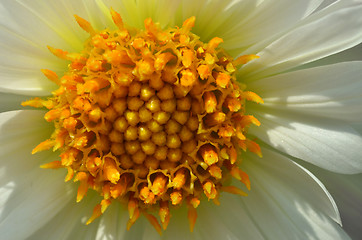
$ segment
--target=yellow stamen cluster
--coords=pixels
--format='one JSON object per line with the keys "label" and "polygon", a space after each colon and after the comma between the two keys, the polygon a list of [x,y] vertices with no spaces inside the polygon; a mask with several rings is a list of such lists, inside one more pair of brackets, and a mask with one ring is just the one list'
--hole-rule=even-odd
{"label": "yellow stamen cluster", "polygon": [[[163,31],[149,19],[145,19],[145,30],[133,32],[125,28],[119,14],[111,10],[112,17],[118,29],[97,31],[85,20],[76,15],[76,19],[80,26],[91,35],[81,53],[71,53],[49,47],[50,51],[58,57],[70,61],[69,70],[60,78],[50,70],[43,70],[44,75],[60,86],[49,99],[36,98],[23,103],[24,106],[43,107],[49,109],[44,118],[49,122],[54,122],[55,128],[51,138],[41,143],[34,149],[33,153],[47,149],[60,150],[60,160],[45,164],[42,168],[65,168],[69,171],[65,180],[79,182],[77,201],[81,201],[89,189],[94,189],[104,198],[95,208],[89,223],[101,215],[112,202],[116,200],[127,204],[129,213],[128,230],[142,213],[160,233],[162,228],[166,229],[170,219],[170,206],[185,203],[189,210],[188,216],[192,232],[197,216],[196,210],[203,195],[216,202],[221,191],[242,195],[247,195],[243,191],[233,186],[224,186],[225,179],[232,176],[245,184],[250,189],[248,175],[239,168],[238,148],[251,151],[261,156],[260,147],[246,136],[248,125],[253,124],[261,124],[253,116],[245,115],[245,100],[263,102],[255,93],[244,91],[245,86],[235,81],[236,65],[245,63],[256,56],[243,56],[235,61],[218,47],[222,40],[216,37],[206,44],[190,31],[194,24],[195,18],[187,19],[181,28],[174,28]],[[158,219],[151,214],[154,210],[158,211]]]}

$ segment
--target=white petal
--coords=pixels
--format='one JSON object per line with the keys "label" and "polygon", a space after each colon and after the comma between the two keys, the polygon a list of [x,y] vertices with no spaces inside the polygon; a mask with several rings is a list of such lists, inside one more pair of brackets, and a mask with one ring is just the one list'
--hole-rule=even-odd
{"label": "white petal", "polygon": [[314,166],[308,166],[314,174],[324,182],[327,188],[333,196],[336,201],[338,207],[341,215],[343,227],[346,232],[350,235],[352,239],[359,239],[362,234],[361,224],[362,220],[362,174],[354,175],[345,175],[334,173],[318,168]]}
{"label": "white petal", "polygon": [[249,175],[252,187],[247,197],[230,196],[226,193],[221,194],[221,206],[201,203],[198,219],[195,230],[205,239],[212,237],[216,239],[264,239],[343,239],[347,236],[340,227],[332,218],[338,221],[339,217],[333,200],[320,182],[316,180],[314,176],[290,160],[270,150],[263,149],[264,158],[259,158],[249,155],[243,159],[243,168]]}
{"label": "white petal", "polygon": [[84,40],[89,36],[77,25],[73,15],[77,14],[89,20],[97,27],[104,28],[104,24],[102,24],[102,14],[97,14],[96,6],[94,2],[75,1],[66,0],[56,1],[47,1],[35,0],[30,2],[26,1],[19,1],[5,0],[0,2],[0,73],[1,83],[0,92],[7,92],[18,93],[26,95],[48,95],[56,86],[45,78],[39,69],[49,69],[54,71],[61,75],[67,68],[67,62],[56,58],[47,50],[47,45],[69,51],[78,51],[82,49]]}
{"label": "white petal", "polygon": [[0,176],[0,197],[0,230],[3,239],[24,239],[46,223],[50,219],[62,209],[69,198],[69,190],[68,186],[64,184],[64,171],[44,170],[39,168],[39,165],[55,160],[56,155],[50,152],[31,155],[31,150],[46,137],[48,137],[50,132],[48,127],[42,118],[44,112],[38,111],[14,111],[0,114],[0,159],[1,163]]}
{"label": "white petal", "polygon": [[[76,193],[73,194],[73,198],[68,201],[66,207],[55,216],[44,226],[31,236],[28,240],[48,239],[50,235],[52,239],[62,240],[85,239],[95,239],[96,234],[99,230],[99,219],[96,219],[95,221],[88,225],[85,224],[88,219],[91,215],[94,207],[102,200],[95,191],[90,190],[85,197],[80,203],[76,203],[75,199]],[[109,234],[111,235],[114,233],[110,232]],[[120,228],[123,226],[119,226]]]}
{"label": "white petal", "polygon": [[[266,0],[257,5],[255,1],[246,1],[254,6],[250,6],[246,13],[241,13],[239,9],[246,9],[242,6],[234,6],[236,16],[233,22],[227,22],[219,27],[221,28],[217,33],[225,40],[225,44],[221,45],[231,53],[241,54],[240,53],[251,46],[256,45],[261,49],[277,38],[279,36],[288,30],[302,19],[309,15],[321,4],[322,0],[291,1],[287,0],[278,1],[270,0]],[[240,1],[242,5],[245,1]]]}
{"label": "white petal", "polygon": [[0,104],[1,102],[0,108],[0,112],[2,112],[14,110],[18,110],[24,108],[21,106],[21,102],[28,100],[30,97],[19,95],[3,93],[0,92]]}
{"label": "white petal", "polygon": [[[122,206],[118,203],[114,203],[107,210],[102,217],[100,222],[98,231],[95,239],[100,240],[126,239],[154,240],[160,239],[160,236],[151,224],[147,221],[142,214],[139,218],[129,231],[126,230],[127,223],[129,219],[129,215],[126,206]],[[157,211],[152,213],[157,214]],[[168,238],[165,236],[166,240]]]}
{"label": "white petal", "polygon": [[257,48],[247,50],[247,52],[257,54],[260,58],[245,65],[238,74],[249,81],[260,77],[274,74],[324,57],[344,50],[359,44],[362,40],[362,15],[360,14],[362,10],[362,2],[358,0],[347,0],[345,1],[340,1],[324,9],[317,13],[311,15],[304,20],[300,26],[294,29],[279,39],[268,46],[259,53],[255,52]]}
{"label": "white petal", "polygon": [[360,151],[362,144],[362,138],[354,129],[343,122],[325,118],[320,118],[296,113],[292,111],[286,111],[271,109],[267,107],[254,107],[253,114],[258,118],[261,123],[261,127],[252,127],[249,132],[279,150],[308,162],[329,170],[341,173],[358,173],[362,171],[362,164]]}
{"label": "white petal", "polygon": [[359,122],[362,118],[362,83],[361,79],[362,73],[362,62],[347,62],[308,69],[277,75],[252,82],[247,86],[251,90],[259,94],[265,102],[265,106],[276,109],[285,109],[304,114],[308,114],[342,120],[350,122]]}
{"label": "white petal", "polygon": [[[46,239],[51,235],[53,239],[62,240],[85,239],[107,240],[124,239],[157,240],[160,236],[142,214],[134,225],[129,231],[126,230],[127,222],[129,218],[128,212],[125,206],[121,206],[120,202],[113,202],[102,216],[88,225],[85,224],[91,215],[94,207],[102,200],[96,191],[89,190],[86,197],[79,203],[75,203],[75,192],[73,198],[67,203],[66,207],[55,216],[45,225],[30,237],[29,240]],[[186,220],[186,218],[181,220]]]}
{"label": "white petal", "polygon": [[296,69],[312,68],[313,67],[326,65],[338,63],[342,62],[357,61],[361,61],[362,59],[362,53],[361,55],[362,49],[362,43],[351,48],[347,49],[343,51],[312,62],[301,66]]}

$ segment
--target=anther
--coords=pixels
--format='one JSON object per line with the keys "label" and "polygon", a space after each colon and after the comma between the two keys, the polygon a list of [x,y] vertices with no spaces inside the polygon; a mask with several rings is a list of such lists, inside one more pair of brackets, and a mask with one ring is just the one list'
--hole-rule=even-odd
{"label": "anther", "polygon": [[183,168],[179,170],[175,173],[175,177],[173,179],[172,183],[174,188],[177,189],[181,189],[184,185],[185,184],[187,179],[185,178],[187,178],[186,174],[186,170]]}
{"label": "anther", "polygon": [[188,87],[192,86],[195,82],[197,78],[196,79],[196,74],[189,69],[185,69],[187,70],[182,70],[181,72],[182,78],[181,76],[180,82],[182,86]]}
{"label": "anther", "polygon": [[152,185],[151,190],[155,195],[160,195],[164,193],[167,190],[166,185],[168,181],[168,178],[161,173],[158,173],[155,178]]}
{"label": "anther", "polygon": [[104,179],[108,180],[114,184],[116,184],[120,177],[120,174],[118,170],[114,161],[110,158],[105,158],[103,168]]}
{"label": "anther", "polygon": [[203,96],[204,100],[205,108],[206,113],[212,113],[216,111],[217,103],[216,97],[214,93],[209,91],[207,92],[205,92]]}
{"label": "anther", "polygon": [[164,53],[160,53],[162,54],[158,55],[155,61],[154,66],[157,71],[161,71],[166,65],[169,61],[175,58],[175,57],[172,53],[168,52]]}
{"label": "anther", "polygon": [[171,202],[173,205],[177,205],[181,203],[182,199],[182,191],[180,190],[175,190],[170,194]]}
{"label": "anther", "polygon": [[217,191],[215,187],[214,183],[209,180],[208,180],[204,183],[203,184],[203,189],[206,196],[210,199],[215,199],[217,195]]}
{"label": "anther", "polygon": [[203,80],[208,78],[211,74],[210,69],[208,65],[200,65],[197,69],[198,74],[199,74],[201,79],[203,79]]}
{"label": "anther", "polygon": [[229,75],[225,73],[219,73],[216,78],[216,82],[220,87],[225,88],[226,88],[230,81],[230,75]]}
{"label": "anther", "polygon": [[221,167],[219,167],[216,165],[211,165],[208,170],[211,175],[212,176],[216,178],[217,179],[221,179],[222,177],[222,172],[220,168]]}
{"label": "anther", "polygon": [[214,112],[214,113],[206,115],[204,118],[204,123],[209,127],[215,126],[215,125],[223,123],[225,120],[225,113],[221,112]]}
{"label": "anther", "polygon": [[151,192],[149,188],[147,186],[143,186],[145,187],[142,187],[139,193],[140,197],[141,200],[146,204],[153,204],[155,200],[155,196],[153,192]]}
{"label": "anther", "polygon": [[199,151],[205,163],[210,166],[218,162],[219,160],[218,155],[213,146],[209,144],[206,144],[201,147]]}

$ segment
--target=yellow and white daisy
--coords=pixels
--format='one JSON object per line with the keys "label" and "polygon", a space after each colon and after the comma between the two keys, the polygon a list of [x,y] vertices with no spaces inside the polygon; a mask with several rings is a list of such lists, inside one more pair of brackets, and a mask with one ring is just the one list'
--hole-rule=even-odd
{"label": "yellow and white daisy", "polygon": [[362,61],[328,62],[328,57],[362,43],[362,0],[342,0],[323,6],[323,0],[203,0],[199,1],[181,0],[84,0],[80,1],[60,0],[3,0],[0,4],[0,111],[1,174],[0,221],[1,238],[10,239],[339,239],[359,238],[362,209],[361,175],[343,175],[362,173],[362,153],[361,119]]}

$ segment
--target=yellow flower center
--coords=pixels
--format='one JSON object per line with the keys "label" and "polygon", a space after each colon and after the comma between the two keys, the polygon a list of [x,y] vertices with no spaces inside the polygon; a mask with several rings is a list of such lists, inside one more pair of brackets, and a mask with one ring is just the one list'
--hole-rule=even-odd
{"label": "yellow flower center", "polygon": [[247,194],[234,186],[229,186],[224,182],[231,176],[239,180],[250,190],[248,175],[239,168],[241,160],[238,156],[238,149],[248,150],[261,156],[260,148],[255,142],[247,138],[247,129],[250,124],[261,124],[253,116],[245,115],[245,100],[251,100],[259,103],[263,100],[254,93],[245,91],[245,86],[235,80],[236,65],[243,64],[257,56],[247,55],[234,60],[218,47],[223,39],[217,37],[206,43],[201,42],[198,36],[190,32],[195,22],[195,17],[187,18],[182,27],[162,30],[149,19],[145,19],[145,30],[136,31],[125,28],[119,14],[111,10],[112,18],[118,29],[97,31],[85,20],[76,15],[76,19],[80,26],[92,36],[85,42],[84,50],[79,53],[71,53],[48,47],[51,52],[58,57],[70,61],[68,71],[60,78],[50,70],[42,70],[46,77],[60,86],[48,99],[37,98],[24,102],[23,106],[44,107],[50,110],[45,114],[45,120],[54,123],[55,129],[51,137],[37,146],[32,153],[52,148],[60,151],[60,160],[44,164],[42,168],[66,168],[68,173],[65,179],[80,182],[77,195],[77,202],[81,201],[89,188],[96,191],[104,198],[95,208],[88,224],[101,215],[113,201],[120,201],[128,206],[129,215],[128,230],[142,213],[157,230],[166,229],[170,219],[170,207],[185,204],[189,210],[188,216],[192,232],[197,216],[196,210],[203,196],[216,202],[221,191],[245,196]]}

